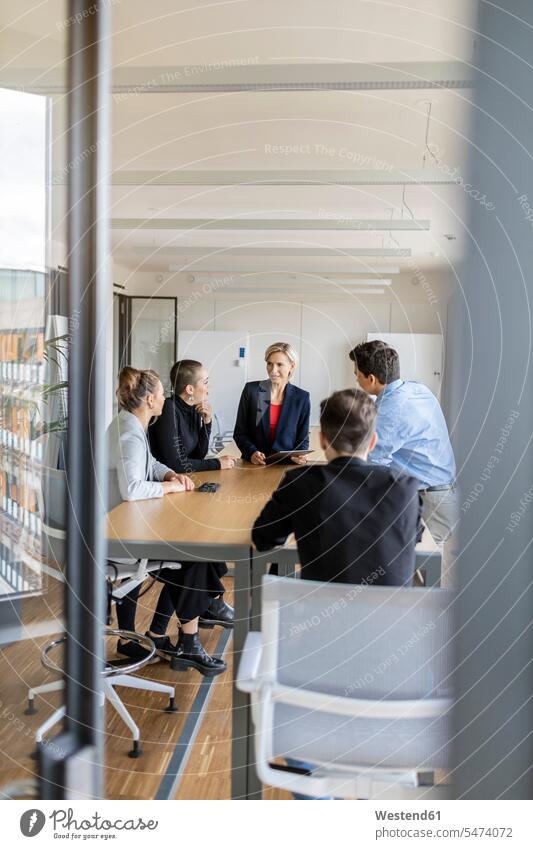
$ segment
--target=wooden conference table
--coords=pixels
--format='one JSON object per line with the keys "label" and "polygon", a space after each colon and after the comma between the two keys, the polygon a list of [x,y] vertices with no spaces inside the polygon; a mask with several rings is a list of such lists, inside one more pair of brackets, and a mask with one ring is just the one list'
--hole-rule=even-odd
{"label": "wooden conference table", "polygon": [[[251,545],[251,528],[258,514],[289,467],[285,465],[260,467],[240,461],[232,470],[202,472],[191,475],[197,489],[188,493],[176,493],[157,499],[121,503],[108,514],[108,556],[173,561],[188,560],[231,561],[235,562],[234,583],[235,623],[234,634],[234,667],[236,671],[248,630],[259,630],[261,576],[270,562],[278,562],[279,574],[291,574],[297,562],[297,550],[293,544],[265,553],[258,553]],[[254,769],[253,742],[249,697],[233,688],[232,798],[260,798],[261,788]],[[426,584],[438,585],[440,577],[440,554],[430,534],[428,531],[417,549],[417,567],[426,570]],[[221,484],[217,493],[202,493],[197,491],[198,486],[206,480]]]}

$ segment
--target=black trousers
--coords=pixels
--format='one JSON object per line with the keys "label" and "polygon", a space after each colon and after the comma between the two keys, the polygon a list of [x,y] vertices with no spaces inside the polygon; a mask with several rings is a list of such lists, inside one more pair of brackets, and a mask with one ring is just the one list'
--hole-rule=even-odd
{"label": "black trousers", "polygon": [[[162,634],[166,632],[170,618],[175,613],[183,625],[201,615],[206,611],[211,599],[224,593],[224,587],[220,580],[227,572],[226,564],[215,562],[183,562],[180,569],[163,568],[156,576],[164,585],[160,593],[156,609],[151,622],[150,629],[153,633]],[[120,629],[134,631],[138,597],[141,587],[138,586],[125,596],[117,607],[117,620]]]}

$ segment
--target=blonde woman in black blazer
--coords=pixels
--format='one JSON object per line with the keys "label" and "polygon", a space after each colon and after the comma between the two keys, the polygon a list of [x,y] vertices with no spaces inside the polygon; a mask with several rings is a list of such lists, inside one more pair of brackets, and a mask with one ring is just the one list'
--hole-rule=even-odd
{"label": "blonde woman in black blazer", "polygon": [[[250,382],[245,385],[240,400],[234,432],[234,439],[244,459],[256,465],[265,465],[267,456],[278,451],[307,450],[309,446],[310,397],[308,392],[295,386],[290,382],[297,364],[297,354],[289,343],[279,342],[269,346],[265,353],[265,358],[268,380]],[[305,456],[292,456],[291,461],[301,465],[306,462]]]}

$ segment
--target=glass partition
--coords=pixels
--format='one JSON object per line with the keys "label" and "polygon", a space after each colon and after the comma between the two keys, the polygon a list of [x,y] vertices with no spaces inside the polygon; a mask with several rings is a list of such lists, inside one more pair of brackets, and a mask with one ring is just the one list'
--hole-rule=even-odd
{"label": "glass partition", "polygon": [[[63,628],[63,577],[60,565],[47,548],[43,517],[43,471],[45,432],[51,421],[48,410],[55,391],[47,397],[45,382],[49,381],[54,357],[46,343],[47,251],[47,211],[49,102],[45,96],[0,88],[0,110],[2,126],[2,155],[0,163],[0,598],[0,672],[2,683],[0,727],[0,787],[2,791],[16,782],[36,781],[37,764],[32,758],[37,728],[55,709],[60,692],[36,698],[37,715],[25,713],[29,688],[51,681],[41,664],[41,649],[46,642],[61,635]],[[53,429],[64,427],[59,419]]]}
{"label": "glass partition", "polygon": [[0,600],[5,601],[21,594],[37,592],[42,589],[43,574],[40,562],[41,546],[41,519],[39,511],[39,463],[41,452],[39,404],[41,400],[44,374],[44,300],[45,272],[1,268],[0,273],[0,383],[1,387],[0,418],[1,461],[0,476],[1,511]]}
{"label": "glass partition", "polygon": [[160,374],[165,391],[170,389],[169,377],[170,369],[176,358],[176,320],[177,298],[156,297],[148,298],[132,296],[130,300],[130,326],[129,330],[130,364],[137,368],[152,368]]}

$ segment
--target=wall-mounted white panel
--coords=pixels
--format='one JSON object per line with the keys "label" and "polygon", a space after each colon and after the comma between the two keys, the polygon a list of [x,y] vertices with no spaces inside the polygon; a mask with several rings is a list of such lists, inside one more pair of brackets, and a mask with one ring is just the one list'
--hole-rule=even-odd
{"label": "wall-mounted white panel", "polygon": [[433,333],[444,333],[446,320],[446,303],[434,303],[400,302],[396,301],[391,304],[391,320],[390,331],[396,333],[416,332]]}
{"label": "wall-mounted white panel", "polygon": [[[249,334],[250,344],[247,359],[248,380],[258,380],[266,378],[266,369],[264,359],[264,351],[272,342],[282,341],[289,342],[300,353],[300,336],[301,304],[297,302],[287,302],[270,299],[256,302],[232,301],[223,299],[216,301],[216,315],[215,324],[216,330],[246,330]],[[301,372],[298,368],[294,382],[301,386]]]}
{"label": "wall-mounted white panel", "polygon": [[353,302],[303,304],[301,349],[302,359],[300,385],[311,393],[312,407],[311,424],[318,423],[320,401],[336,390],[355,386],[352,363],[348,355],[350,350],[358,343],[365,340],[369,331],[388,328],[389,324],[389,303],[361,302],[354,299]]}
{"label": "wall-mounted white panel", "polygon": [[436,397],[440,399],[442,377],[443,349],[443,340],[440,334],[420,333],[368,333],[368,340],[380,339],[392,347],[398,352],[400,360],[400,371],[402,379],[419,381],[429,387]]}
{"label": "wall-mounted white panel", "polygon": [[198,331],[184,330],[179,333],[178,359],[190,358],[201,360],[209,372],[209,399],[222,430],[233,430],[238,404],[242,390],[247,378],[246,360],[242,363],[239,359],[241,348],[248,349],[248,334],[244,331]]}

